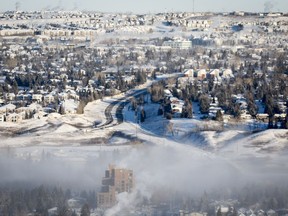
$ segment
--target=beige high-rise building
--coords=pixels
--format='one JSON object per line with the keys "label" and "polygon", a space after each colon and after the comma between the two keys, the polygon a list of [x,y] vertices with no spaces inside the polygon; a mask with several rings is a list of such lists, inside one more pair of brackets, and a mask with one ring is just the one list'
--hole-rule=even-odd
{"label": "beige high-rise building", "polygon": [[132,192],[135,183],[134,180],[133,172],[132,170],[117,168],[113,165],[109,165],[109,169],[105,171],[105,176],[102,180],[102,185],[101,190],[102,191],[97,194],[97,207],[106,208],[112,207],[112,206],[116,204],[116,194],[124,192],[128,192],[128,193]]}

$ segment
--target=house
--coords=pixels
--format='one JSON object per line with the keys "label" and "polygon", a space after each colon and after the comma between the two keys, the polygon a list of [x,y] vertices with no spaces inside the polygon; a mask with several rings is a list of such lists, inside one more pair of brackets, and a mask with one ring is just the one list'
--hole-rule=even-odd
{"label": "house", "polygon": [[12,122],[17,123],[21,122],[23,118],[22,119],[22,115],[16,113],[12,113],[6,116],[6,122]]}
{"label": "house", "polygon": [[182,109],[184,105],[184,102],[175,97],[170,97],[172,112],[174,115],[174,117],[180,117],[182,112]]}
{"label": "house", "polygon": [[193,83],[194,79],[193,76],[191,77],[179,77],[178,80],[178,85],[182,87],[182,88],[186,86],[188,84]]}
{"label": "house", "polygon": [[5,84],[6,76],[0,76],[0,85],[4,85]]}
{"label": "house", "polygon": [[6,119],[6,117],[4,113],[1,113],[0,116],[0,122],[4,122]]}
{"label": "house", "polygon": [[224,206],[220,206],[216,208],[215,216],[216,215],[220,215],[224,216],[228,214],[230,210],[229,207]]}
{"label": "house", "polygon": [[189,216],[206,216],[209,214],[205,212],[193,212],[189,214],[191,215]]}
{"label": "house", "polygon": [[36,103],[33,103],[28,106],[28,107],[31,112],[35,113],[43,110],[42,106],[41,105]]}
{"label": "house", "polygon": [[219,78],[220,74],[220,70],[218,69],[214,69],[210,71],[209,70],[209,74],[208,72],[210,78]]}
{"label": "house", "polygon": [[57,215],[58,211],[58,208],[57,207],[53,207],[55,208],[48,209],[48,216],[50,216]]}
{"label": "house", "polygon": [[257,113],[256,119],[259,120],[263,121],[268,120],[269,115],[266,113],[259,113],[258,115]]}
{"label": "house", "polygon": [[265,216],[266,214],[264,210],[261,209],[257,211],[257,216]]}
{"label": "house", "polygon": [[232,95],[232,99],[234,103],[239,104],[241,110],[243,110],[247,109],[248,106],[246,98],[241,94],[237,94],[239,95]]}
{"label": "house", "polygon": [[131,83],[135,78],[135,76],[133,75],[131,76],[124,76],[123,78],[124,82]]}
{"label": "house", "polygon": [[63,106],[65,114],[75,114],[77,113],[78,103],[78,102],[72,99],[68,99],[68,100],[63,101],[61,105],[62,106]]}
{"label": "house", "polygon": [[43,97],[43,95],[41,94],[33,94],[32,96],[32,100],[36,102],[41,102]]}
{"label": "house", "polygon": [[16,107],[14,104],[8,104],[6,105],[5,105],[1,107],[0,108],[0,113],[13,112],[15,111]]}
{"label": "house", "polygon": [[69,98],[69,94],[65,92],[62,92],[58,94],[59,99],[62,100],[67,100]]}
{"label": "house", "polygon": [[[79,95],[77,95],[76,91],[75,91],[71,89],[70,89],[65,92],[68,94],[68,98],[70,99],[79,100]],[[94,91],[93,88],[89,88],[92,93]]]}
{"label": "house", "polygon": [[115,67],[113,68],[109,68],[104,71],[100,72],[103,74],[104,74],[106,79],[111,77],[115,77],[117,75],[118,71],[119,70]]}
{"label": "house", "polygon": [[183,73],[185,77],[193,77],[194,71],[193,69],[186,69]]}
{"label": "house", "polygon": [[282,13],[277,12],[273,13],[271,12],[267,14],[267,17],[278,17],[282,16]]}
{"label": "house", "polygon": [[219,105],[218,98],[216,97],[210,97],[212,96],[209,97],[210,101],[210,106],[215,107],[217,107]]}
{"label": "house", "polygon": [[234,14],[236,16],[244,16],[245,14],[245,12],[241,11],[235,11]]}
{"label": "house", "polygon": [[252,119],[252,116],[248,113],[247,113],[246,109],[245,111],[241,111],[241,113],[240,118],[243,119]]}
{"label": "house", "polygon": [[222,78],[227,78],[225,79],[232,78],[234,77],[233,73],[231,69],[227,69],[223,71],[222,74]]}
{"label": "house", "polygon": [[177,105],[179,104],[174,104],[172,105],[171,103],[172,111],[173,115],[174,113],[174,117],[180,117],[182,112],[182,106]]}
{"label": "house", "polygon": [[55,102],[54,101],[54,96],[50,94],[46,95],[44,97],[44,102],[49,103]]}
{"label": "house", "polygon": [[23,116],[23,112],[24,114],[23,118],[25,118],[25,113],[30,111],[31,110],[27,107],[20,107],[18,108],[17,108],[15,112],[19,114],[21,113]]}
{"label": "house", "polygon": [[204,69],[200,69],[202,70],[197,71],[197,78],[200,79],[205,79],[207,74],[206,70]]}
{"label": "house", "polygon": [[48,114],[46,112],[40,111],[36,113],[33,115],[34,120],[35,119],[40,119],[44,117],[47,117]]}
{"label": "house", "polygon": [[9,101],[15,100],[15,96],[16,97],[14,93],[7,93],[6,95],[6,99]]}
{"label": "house", "polygon": [[212,117],[216,117],[217,111],[220,110],[223,116],[224,112],[225,111],[221,109],[223,108],[217,107],[210,107],[209,110],[209,117],[214,118]]}
{"label": "house", "polygon": [[164,96],[167,97],[172,97],[173,96],[170,90],[168,89],[164,89]]}

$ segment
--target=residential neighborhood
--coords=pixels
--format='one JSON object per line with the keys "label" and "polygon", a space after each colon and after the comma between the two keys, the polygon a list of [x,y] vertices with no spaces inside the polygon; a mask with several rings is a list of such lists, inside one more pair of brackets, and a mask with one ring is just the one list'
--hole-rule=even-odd
{"label": "residential neighborhood", "polygon": [[[207,94],[213,102],[207,110],[208,117],[215,117],[218,109],[223,114],[231,114],[221,101],[219,107],[216,89],[227,85],[232,87],[243,79],[259,83],[264,77],[268,86],[276,70],[282,70],[281,83],[277,83],[280,92],[273,96],[273,106],[277,107],[275,114],[279,122],[284,121],[287,107],[286,103],[287,99],[287,63],[287,40],[285,36],[288,29],[288,19],[284,14],[271,18],[270,14],[245,14],[241,17],[243,30],[233,28],[239,24],[239,15],[202,13],[198,14],[180,13],[173,13],[149,15],[137,15],[99,14],[67,12],[35,12],[31,13],[19,12],[6,12],[1,15],[1,87],[2,121],[20,122],[24,119],[45,116],[52,112],[69,113],[82,113],[83,104],[102,97],[121,93],[143,83],[148,79],[155,79],[158,74],[168,74],[179,72],[183,74],[177,81],[176,89],[179,92],[188,87],[197,89],[197,95],[193,95],[195,101],[199,100],[199,95]],[[147,28],[147,32],[142,32],[146,37],[133,36],[128,39],[122,38],[126,34],[124,29],[133,26],[130,31],[138,32],[137,27]],[[265,104],[256,104],[256,100],[263,100],[263,91],[262,96],[258,95],[252,102],[257,110],[256,117],[259,111],[262,120],[265,113],[271,116],[272,113],[264,112]],[[247,105],[240,105],[241,112],[236,115],[242,119],[251,118],[251,114],[247,109]],[[234,90],[242,101],[247,103],[243,90]],[[229,92],[228,98],[238,105],[240,101]],[[28,107],[34,103],[39,104],[43,108],[33,109]],[[176,31],[184,32],[182,37],[174,37]],[[14,109],[4,109],[7,104],[16,105]],[[177,113],[181,112],[182,108],[177,101]],[[219,16],[223,17],[221,23],[216,23]],[[35,20],[31,26],[30,20]],[[111,39],[104,39],[104,35]]]}

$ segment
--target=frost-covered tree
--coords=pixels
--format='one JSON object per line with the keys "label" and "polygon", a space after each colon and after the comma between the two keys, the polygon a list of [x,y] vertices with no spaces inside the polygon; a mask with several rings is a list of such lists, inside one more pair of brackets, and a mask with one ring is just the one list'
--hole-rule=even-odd
{"label": "frost-covered tree", "polygon": [[204,94],[206,95],[201,95],[199,99],[199,101],[200,109],[201,113],[206,114],[209,112],[210,100],[208,96],[209,95]]}

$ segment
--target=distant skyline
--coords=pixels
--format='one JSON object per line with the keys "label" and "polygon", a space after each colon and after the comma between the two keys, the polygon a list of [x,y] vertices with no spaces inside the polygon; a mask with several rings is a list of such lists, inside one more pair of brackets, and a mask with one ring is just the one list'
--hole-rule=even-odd
{"label": "distant skyline", "polygon": [[[107,12],[121,12],[144,13],[169,12],[173,11],[175,12],[182,11],[193,12],[193,0],[147,0],[143,1],[137,0],[107,0],[103,1],[97,0],[43,0],[4,0],[0,0],[0,8],[1,12],[9,10],[15,10],[16,6],[20,10],[26,11],[59,9],[66,10],[83,10]],[[288,12],[288,0],[273,0],[269,1],[265,0],[243,0],[239,1],[227,0],[194,0],[194,8],[195,12],[227,12],[236,11],[259,12],[267,12],[271,11],[276,12]]]}

